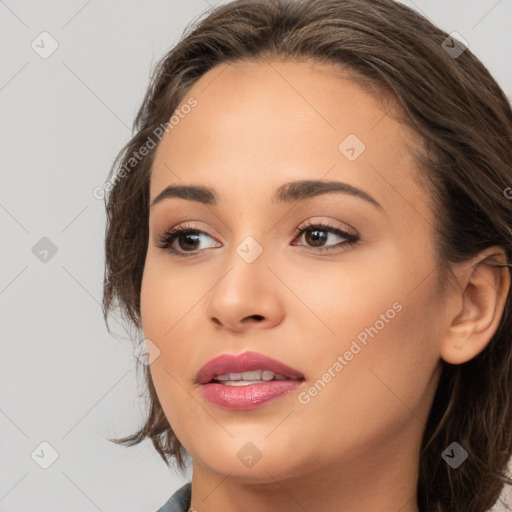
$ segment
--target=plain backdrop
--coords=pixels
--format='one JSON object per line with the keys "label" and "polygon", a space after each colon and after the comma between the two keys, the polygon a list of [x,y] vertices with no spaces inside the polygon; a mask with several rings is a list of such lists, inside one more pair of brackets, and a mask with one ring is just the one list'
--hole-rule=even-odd
{"label": "plain backdrop", "polygon": [[[137,379],[132,344],[122,326],[112,322],[116,337],[108,335],[101,315],[103,269],[104,203],[93,196],[93,190],[103,184],[116,153],[130,138],[132,123],[156,61],[178,41],[186,25],[215,3],[207,0],[152,1],[80,0],[0,0],[0,45],[1,165],[0,210],[1,236],[0,301],[2,341],[0,351],[0,511],[155,512],[189,477],[168,470],[149,442],[130,449],[112,444],[106,438],[130,434],[142,422],[141,379]],[[422,12],[447,32],[458,32],[492,73],[510,98],[512,91],[511,46],[512,0],[418,0],[403,2]]]}

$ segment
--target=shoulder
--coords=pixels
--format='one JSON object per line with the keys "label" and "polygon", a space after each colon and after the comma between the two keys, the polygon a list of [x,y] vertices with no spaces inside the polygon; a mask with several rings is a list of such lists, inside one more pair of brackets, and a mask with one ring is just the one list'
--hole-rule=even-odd
{"label": "shoulder", "polygon": [[187,512],[190,506],[191,496],[191,482],[188,482],[177,490],[162,507],[157,510],[157,512]]}

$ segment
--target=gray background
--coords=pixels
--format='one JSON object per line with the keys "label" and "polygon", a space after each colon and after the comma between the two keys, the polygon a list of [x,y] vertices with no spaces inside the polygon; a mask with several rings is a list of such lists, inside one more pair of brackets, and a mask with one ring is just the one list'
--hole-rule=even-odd
{"label": "gray background", "polygon": [[[203,0],[158,1],[74,0],[63,1],[9,0],[0,2],[1,66],[0,70],[1,144],[0,222],[1,226],[0,305],[2,330],[0,388],[0,511],[155,511],[187,479],[167,469],[149,442],[129,449],[111,444],[105,438],[131,434],[144,417],[136,394],[142,391],[142,379],[137,377],[131,340],[121,326],[112,321],[116,337],[107,334],[100,310],[103,270],[104,203],[93,196],[93,189],[103,184],[116,153],[129,138],[131,124],[148,82],[149,72],[158,58],[178,40],[185,26],[215,2]],[[512,93],[512,69],[510,65],[512,0],[430,1],[403,2],[419,10],[447,32],[458,31],[468,42],[471,50],[487,65],[509,97]],[[39,35],[46,30],[59,45],[55,53],[44,59],[30,46],[34,40],[39,52],[51,50],[51,39]],[[48,441],[59,456],[46,470],[39,466],[51,462],[51,449],[39,443]]]}

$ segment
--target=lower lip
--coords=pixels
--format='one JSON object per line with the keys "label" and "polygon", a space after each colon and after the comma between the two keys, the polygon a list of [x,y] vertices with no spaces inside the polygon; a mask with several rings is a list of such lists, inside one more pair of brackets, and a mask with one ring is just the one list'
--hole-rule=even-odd
{"label": "lower lip", "polygon": [[213,382],[201,385],[203,396],[212,403],[220,407],[233,410],[247,410],[256,408],[296,390],[304,382],[299,380],[286,380],[282,381],[269,381],[256,384],[252,384],[241,386],[235,386],[225,385]]}

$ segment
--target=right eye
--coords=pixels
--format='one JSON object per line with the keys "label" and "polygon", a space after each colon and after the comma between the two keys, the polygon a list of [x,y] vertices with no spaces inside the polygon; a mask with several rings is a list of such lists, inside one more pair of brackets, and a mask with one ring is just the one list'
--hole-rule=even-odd
{"label": "right eye", "polygon": [[[199,247],[202,235],[211,239],[213,238],[211,236],[204,232],[187,225],[183,225],[171,229],[158,236],[157,247],[166,250],[172,254],[185,257],[194,255],[197,250],[204,249],[204,247]],[[173,247],[176,241],[179,248]]]}

